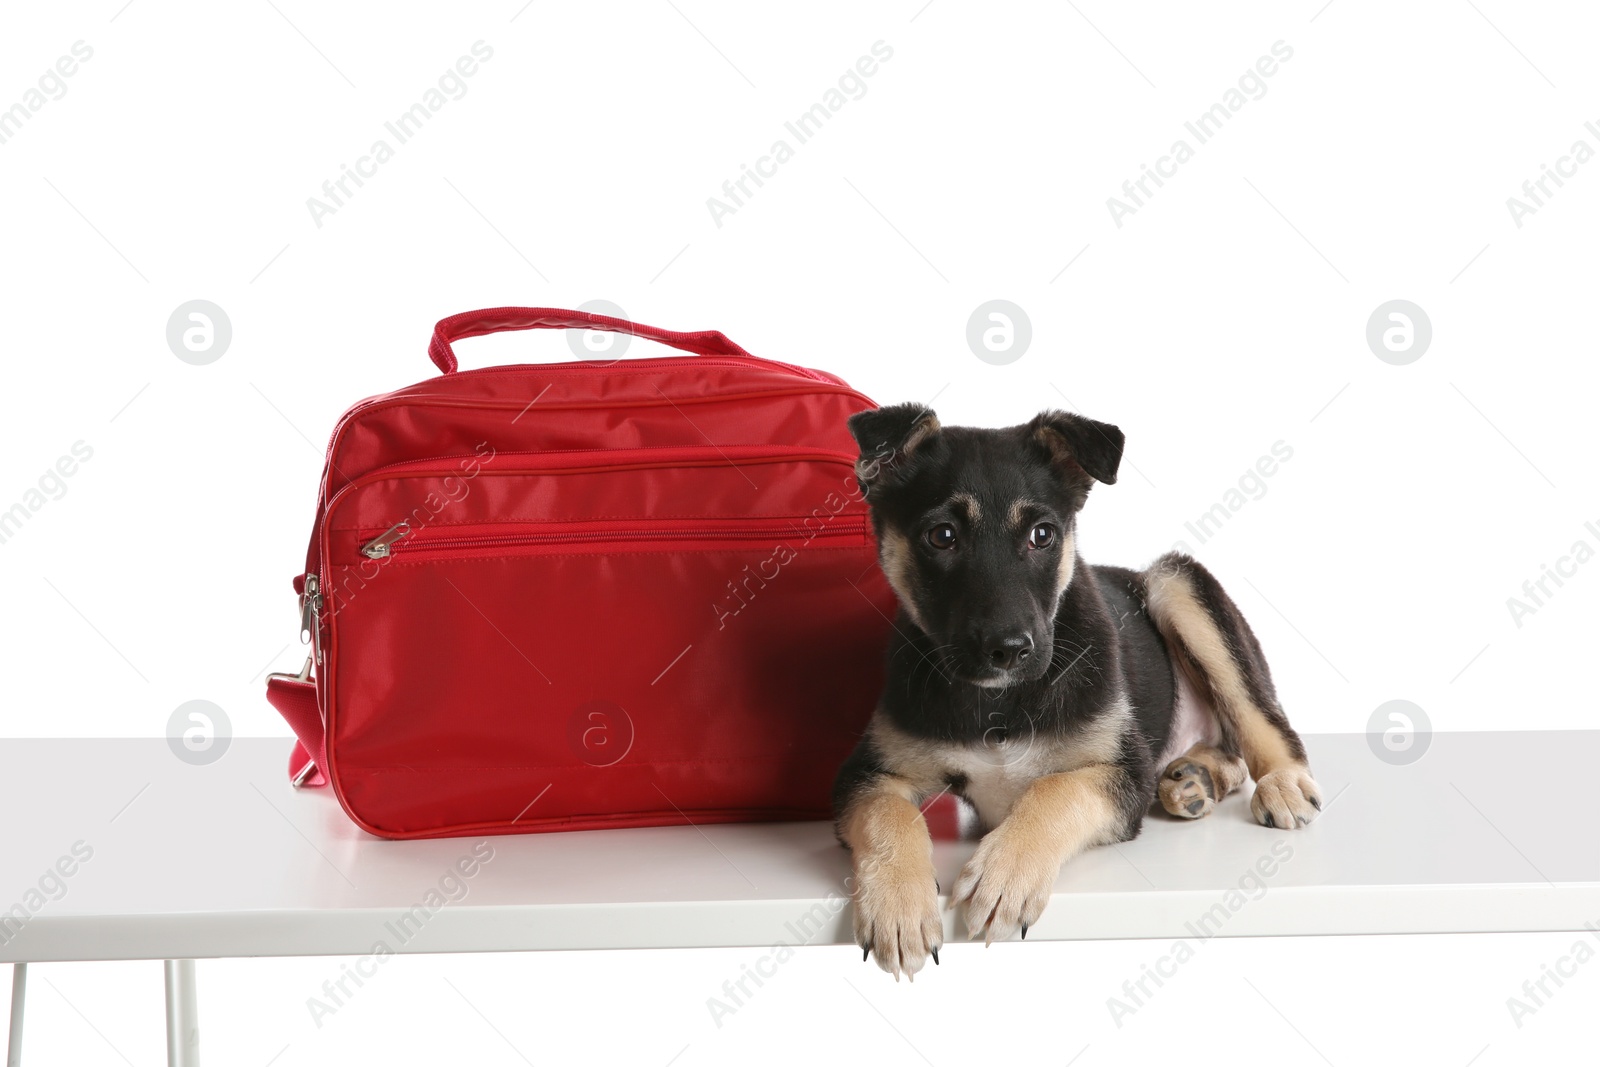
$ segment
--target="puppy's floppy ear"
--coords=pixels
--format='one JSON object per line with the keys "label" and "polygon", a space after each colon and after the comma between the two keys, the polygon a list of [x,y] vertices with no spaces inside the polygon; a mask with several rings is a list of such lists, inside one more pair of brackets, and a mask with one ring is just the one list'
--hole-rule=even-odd
{"label": "puppy's floppy ear", "polygon": [[1027,426],[1029,437],[1045,450],[1056,465],[1071,475],[1085,475],[1104,484],[1115,484],[1126,438],[1116,426],[1064,411],[1046,410],[1035,417]]}
{"label": "puppy's floppy ear", "polygon": [[860,450],[855,470],[858,483],[866,494],[887,483],[895,473],[904,469],[905,462],[941,428],[933,410],[919,403],[903,403],[886,407],[858,412],[850,417],[847,425]]}

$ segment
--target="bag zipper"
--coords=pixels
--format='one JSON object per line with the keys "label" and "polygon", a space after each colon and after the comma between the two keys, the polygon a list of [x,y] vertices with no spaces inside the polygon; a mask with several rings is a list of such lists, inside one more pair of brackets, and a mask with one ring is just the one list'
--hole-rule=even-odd
{"label": "bag zipper", "polygon": [[[607,456],[611,461],[579,466],[558,465],[495,471],[496,475],[588,473],[602,471],[665,468],[698,465],[690,460],[739,465],[743,463],[829,462],[853,469],[854,457],[846,453],[798,446],[731,446],[724,448],[713,446],[663,446],[628,449],[603,449],[553,450],[540,453],[517,453],[531,459],[555,458],[559,460]],[[379,480],[453,473],[454,469],[438,470],[436,458],[389,464],[350,481],[319,509],[312,543],[318,559],[316,569],[325,572],[330,565],[325,526],[328,517],[344,495]],[[360,547],[389,552],[410,533],[410,524],[403,519],[380,534],[375,541],[394,535],[387,545],[379,549],[371,540]],[[865,515],[858,518],[865,533]]]}
{"label": "bag zipper", "polygon": [[631,541],[729,541],[766,540],[776,535],[802,537],[808,541],[827,536],[865,535],[866,519],[863,515],[841,515],[829,520],[824,528],[814,531],[805,530],[801,521],[774,520],[742,521],[736,526],[679,526],[671,527],[586,529],[470,537],[429,537],[405,542],[411,531],[409,521],[401,521],[361,547],[362,554],[371,559],[388,558],[397,551],[466,549],[574,543],[609,543]]}
{"label": "bag zipper", "polygon": [[361,551],[364,556],[371,559],[380,559],[388,557],[391,553],[393,545],[408,534],[410,530],[409,521],[403,520],[391,527],[377,538],[362,546]]}
{"label": "bag zipper", "polygon": [[301,598],[301,642],[311,646],[311,659],[320,667],[323,661],[321,642],[321,614],[324,604],[324,597],[320,590],[320,578],[315,572],[308,572],[304,578],[303,592]]}
{"label": "bag zipper", "polygon": [[[505,406],[503,402],[490,401],[483,398],[455,398],[445,394],[416,394],[405,391],[428,385],[438,378],[368,397],[347,408],[336,421],[324,451],[324,466],[320,482],[317,516],[308,553],[308,565],[319,555],[318,532],[328,500],[328,487],[334,469],[332,459],[342,432],[359,415],[386,404],[410,401],[435,406],[454,406],[490,410]],[[759,390],[748,394],[733,394],[702,398],[708,402],[823,393],[838,393],[857,397],[873,407],[874,402],[846,384],[813,370],[755,356],[709,358],[690,356],[628,361],[646,369],[672,370],[711,365],[746,367],[777,367],[788,371],[801,383],[814,382],[824,388]],[[593,366],[591,360],[550,364],[521,364],[480,368],[439,377],[453,377],[491,371],[518,372],[557,371]],[[671,404],[673,399],[663,396],[662,403]],[[641,406],[656,407],[662,404],[650,402]],[[571,405],[550,405],[565,408]]]}

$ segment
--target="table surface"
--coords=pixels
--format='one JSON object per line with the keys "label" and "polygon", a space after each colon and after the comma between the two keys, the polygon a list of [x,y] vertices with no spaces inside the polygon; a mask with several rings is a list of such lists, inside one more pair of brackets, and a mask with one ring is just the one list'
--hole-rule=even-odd
{"label": "table surface", "polygon": [[[405,842],[379,840],[353,826],[327,788],[292,790],[285,778],[287,739],[235,739],[219,761],[201,768],[179,761],[163,739],[49,740],[0,740],[5,825],[0,874],[0,962],[564,949],[849,943],[848,857],[822,822],[669,827]],[[1600,922],[1600,844],[1587,811],[1600,745],[1599,732],[1439,733],[1420,761],[1396,767],[1377,758],[1364,735],[1315,735],[1305,739],[1328,806],[1314,826],[1291,833],[1251,822],[1246,794],[1236,794],[1205,820],[1182,823],[1156,811],[1134,842],[1093,850],[1064,866],[1049,906],[1028,940],[1571,930]],[[935,841],[935,868],[947,888],[975,845],[951,833]],[[469,879],[455,869],[462,859],[478,860]],[[958,940],[956,916],[947,913],[947,939]]]}

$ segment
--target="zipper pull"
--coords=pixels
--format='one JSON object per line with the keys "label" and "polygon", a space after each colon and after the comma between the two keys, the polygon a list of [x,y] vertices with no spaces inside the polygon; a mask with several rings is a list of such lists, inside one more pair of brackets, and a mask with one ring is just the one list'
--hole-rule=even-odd
{"label": "zipper pull", "polygon": [[304,592],[301,599],[301,640],[303,644],[311,643],[317,634],[323,599],[319,587],[319,579],[315,573],[307,573],[304,582]]}
{"label": "zipper pull", "polygon": [[363,555],[372,559],[381,559],[387,557],[391,554],[391,546],[410,532],[409,522],[403,520],[390,528],[378,537],[360,548]]}

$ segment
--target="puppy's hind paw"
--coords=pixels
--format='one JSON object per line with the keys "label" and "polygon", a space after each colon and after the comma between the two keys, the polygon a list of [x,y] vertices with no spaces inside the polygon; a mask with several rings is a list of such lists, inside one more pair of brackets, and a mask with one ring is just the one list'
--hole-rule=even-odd
{"label": "puppy's hind paw", "polygon": [[1199,744],[1169,764],[1163,772],[1157,789],[1162,806],[1169,814],[1186,819],[1198,819],[1210,814],[1220,802],[1248,778],[1247,769],[1243,760],[1212,746]]}
{"label": "puppy's hind paw", "polygon": [[1202,764],[1187,760],[1178,760],[1164,774],[1158,789],[1161,804],[1168,813],[1181,818],[1190,819],[1201,818],[1211,813],[1218,799],[1210,770]]}

